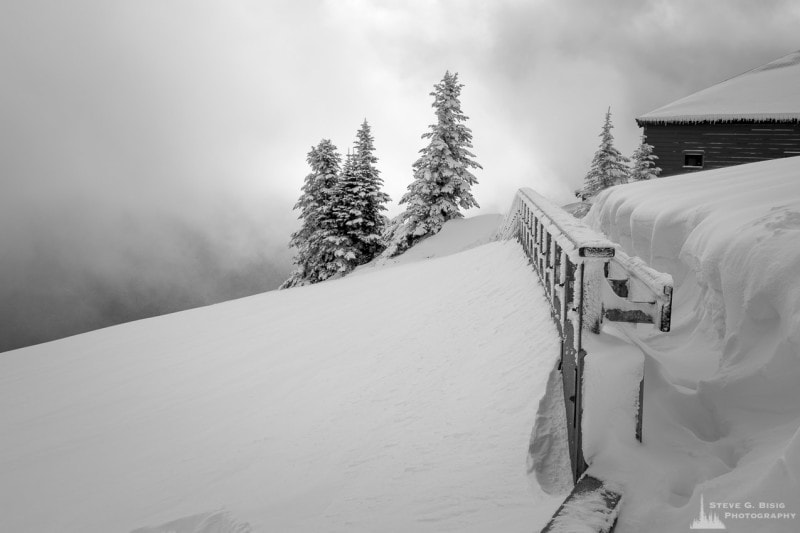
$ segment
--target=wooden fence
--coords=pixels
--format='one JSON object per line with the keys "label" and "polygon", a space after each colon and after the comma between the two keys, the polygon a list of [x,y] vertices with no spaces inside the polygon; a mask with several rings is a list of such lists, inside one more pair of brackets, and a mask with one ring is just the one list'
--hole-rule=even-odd
{"label": "wooden fence", "polygon": [[[672,295],[672,277],[649,268],[641,259],[628,257],[612,242],[531,189],[518,190],[501,232],[501,238],[518,240],[538,275],[545,290],[561,340],[561,354],[559,366],[562,375],[568,432],[569,450],[573,477],[576,484],[587,468],[582,449],[583,383],[585,353],[583,339],[584,332],[599,333],[603,320],[648,323],[656,325],[661,331],[669,331]],[[643,381],[639,385],[639,397],[635,438],[642,440],[642,413]]]}

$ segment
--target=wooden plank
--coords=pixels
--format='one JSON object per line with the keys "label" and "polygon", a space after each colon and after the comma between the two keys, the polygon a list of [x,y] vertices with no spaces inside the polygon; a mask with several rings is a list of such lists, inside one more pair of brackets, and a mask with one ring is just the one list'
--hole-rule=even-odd
{"label": "wooden plank", "polygon": [[643,377],[639,384],[638,401],[638,405],[637,414],[635,435],[638,442],[643,442],[643,399],[644,379]]}
{"label": "wooden plank", "polygon": [[585,474],[578,482],[548,523],[540,533],[574,533],[578,531],[592,531],[598,533],[610,533],[614,530],[622,501],[622,494],[599,479]]}
{"label": "wooden plank", "polygon": [[800,126],[792,124],[754,123],[729,123],[727,124],[648,124],[644,126],[647,142],[654,146],[654,154],[659,158],[657,162],[662,171],[662,176],[666,176],[694,171],[683,167],[683,149],[706,149],[703,170],[726,167],[746,163],[785,157],[785,152],[800,150]]}
{"label": "wooden plank", "polygon": [[616,322],[639,323],[646,323],[653,324],[655,321],[652,315],[640,310],[604,309],[604,316],[607,320]]}

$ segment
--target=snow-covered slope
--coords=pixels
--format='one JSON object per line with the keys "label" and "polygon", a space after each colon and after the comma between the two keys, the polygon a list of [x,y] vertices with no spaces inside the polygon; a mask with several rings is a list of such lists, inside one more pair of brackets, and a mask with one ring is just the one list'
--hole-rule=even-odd
{"label": "snow-covered slope", "polygon": [[[739,507],[720,510],[720,516],[729,531],[799,531],[800,522],[800,158],[789,158],[614,187],[600,194],[586,220],[621,244],[628,252],[673,275],[675,284],[672,333],[654,335],[651,328],[607,326],[606,331],[622,338],[619,350],[633,343],[645,351],[644,447],[607,446],[593,457],[595,470],[626,485],[626,501],[617,531],[687,531],[691,521],[699,516],[701,496],[705,502],[726,502]],[[725,513],[796,513],[794,518],[725,517]]]}
{"label": "snow-covered slope", "polygon": [[503,215],[489,214],[461,219],[454,219],[447,222],[438,233],[424,239],[402,254],[393,258],[378,257],[373,261],[356,269],[355,275],[370,271],[375,268],[383,268],[388,266],[406,264],[422,260],[448,256],[493,241],[498,227],[504,220]]}
{"label": "snow-covered slope", "polygon": [[[558,342],[542,292],[517,243],[490,243],[448,257],[404,264],[318,285],[267,294],[119,326],[0,355],[0,531],[27,532],[142,532],[347,531],[533,531],[545,522],[559,502],[528,483],[525,460],[536,407],[558,351]],[[475,233],[443,230],[447,250],[430,249],[424,255],[441,255],[471,246]],[[491,234],[498,219],[488,218],[471,229]],[[476,223],[458,220],[456,227]]]}
{"label": "snow-covered slope", "polygon": [[[543,293],[517,242],[486,243],[495,232],[499,216],[455,221],[398,260],[370,265],[343,279],[128,324],[0,355],[0,531],[28,532],[247,533],[253,531],[535,531],[545,523],[562,498],[546,496],[525,473],[530,431],[559,346]],[[584,449],[592,474],[621,487],[625,495],[616,532],[687,532],[692,521],[715,510],[730,532],[795,532],[800,530],[800,171],[800,157],[630,184],[601,193],[586,220],[657,269],[671,273],[675,282],[672,332],[660,335],[649,326],[604,325],[604,334],[588,338]],[[644,446],[633,441],[631,413],[607,399],[635,381],[630,370],[645,357]],[[561,408],[558,396],[543,407]]]}

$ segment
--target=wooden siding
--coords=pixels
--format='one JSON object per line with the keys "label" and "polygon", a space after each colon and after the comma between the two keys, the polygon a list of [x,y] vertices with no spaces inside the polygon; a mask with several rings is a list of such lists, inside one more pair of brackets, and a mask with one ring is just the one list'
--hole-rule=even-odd
{"label": "wooden siding", "polygon": [[[654,154],[658,157],[657,164],[662,170],[661,176],[666,176],[702,170],[706,170],[766,160],[800,155],[800,124],[796,123],[772,123],[671,124],[643,124],[647,142],[654,147]],[[684,168],[684,151],[703,151],[704,163],[702,168]]]}

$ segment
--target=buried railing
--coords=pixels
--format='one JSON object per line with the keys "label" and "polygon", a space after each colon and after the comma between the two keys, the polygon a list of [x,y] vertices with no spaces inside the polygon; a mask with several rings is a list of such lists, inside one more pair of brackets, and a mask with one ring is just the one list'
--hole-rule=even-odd
{"label": "buried railing", "polygon": [[[582,449],[583,382],[585,353],[583,339],[584,330],[599,334],[602,320],[647,323],[652,323],[662,331],[669,331],[672,294],[672,277],[649,268],[641,259],[628,257],[612,242],[531,189],[518,190],[500,236],[506,239],[514,237],[519,241],[543,284],[561,340],[561,354],[559,366],[562,376],[568,433],[569,450],[573,477],[576,484],[587,468]],[[639,384],[639,397],[636,425],[636,439],[642,440],[643,379]]]}

